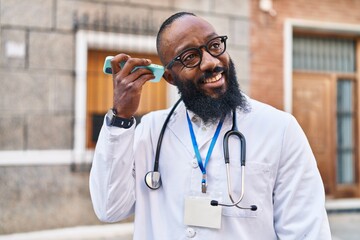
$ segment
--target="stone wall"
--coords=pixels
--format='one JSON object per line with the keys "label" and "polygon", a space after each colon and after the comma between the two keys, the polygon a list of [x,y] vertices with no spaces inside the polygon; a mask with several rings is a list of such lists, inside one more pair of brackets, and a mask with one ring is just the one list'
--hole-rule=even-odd
{"label": "stone wall", "polygon": [[0,130],[1,134],[0,145],[0,150],[56,149],[68,149],[72,147],[73,130],[74,92],[74,66],[75,60],[74,47],[74,33],[70,30],[65,31],[57,28],[57,19],[55,11],[59,1],[38,0],[26,1],[16,1],[1,0],[1,28],[0,97]]}
{"label": "stone wall", "polygon": [[237,67],[240,84],[245,92],[249,87],[249,0],[186,0],[34,0],[0,0],[0,184],[0,234],[69,226],[99,223],[94,216],[88,192],[88,170],[81,172],[72,172],[69,165],[54,165],[50,156],[46,165],[35,165],[26,159],[19,159],[23,165],[3,164],[1,157],[3,152],[66,150],[72,151],[74,143],[75,93],[75,74],[76,30],[81,29],[88,29],[96,31],[108,31],[125,32],[130,31],[134,34],[146,34],[155,35],[160,23],[174,12],[185,10],[193,12],[205,18],[215,26],[219,34],[229,35],[228,49]]}
{"label": "stone wall", "polygon": [[71,172],[69,165],[60,166],[30,166],[22,167],[14,166],[0,167],[0,183],[1,181],[0,194],[1,198],[0,205],[0,234],[4,234],[16,232],[22,232],[72,226],[76,225],[99,224],[92,208],[89,192],[88,183],[88,172]]}

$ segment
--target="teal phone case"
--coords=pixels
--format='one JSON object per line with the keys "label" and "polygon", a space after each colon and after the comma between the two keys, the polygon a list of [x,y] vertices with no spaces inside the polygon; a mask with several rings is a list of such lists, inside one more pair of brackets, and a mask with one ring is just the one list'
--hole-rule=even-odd
{"label": "teal phone case", "polygon": [[[163,75],[165,70],[163,66],[155,64],[151,64],[148,66],[143,66],[135,67],[133,71],[134,71],[139,68],[146,68],[152,71],[155,77],[156,78],[149,81],[154,82],[159,82]],[[112,74],[111,62],[111,58],[112,60],[113,56],[107,56],[105,59],[103,68],[103,72],[106,74]],[[122,68],[125,63],[126,62],[121,62],[120,65]]]}

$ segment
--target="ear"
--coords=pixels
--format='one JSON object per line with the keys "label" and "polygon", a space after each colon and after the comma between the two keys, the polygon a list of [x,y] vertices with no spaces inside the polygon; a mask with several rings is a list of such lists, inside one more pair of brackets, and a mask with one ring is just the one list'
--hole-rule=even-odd
{"label": "ear", "polygon": [[175,85],[173,79],[172,75],[169,69],[166,69],[163,75],[163,77],[169,84],[174,85]]}

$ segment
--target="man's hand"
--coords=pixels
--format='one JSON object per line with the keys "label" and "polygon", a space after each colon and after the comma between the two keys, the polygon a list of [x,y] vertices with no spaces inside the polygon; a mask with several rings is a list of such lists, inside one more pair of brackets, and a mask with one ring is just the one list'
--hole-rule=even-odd
{"label": "man's hand", "polygon": [[[132,72],[133,69],[138,66],[147,66],[151,64],[151,60],[147,59],[137,58],[132,58],[128,55],[122,53],[115,56],[111,61],[112,70],[113,74],[113,88],[114,92],[113,101],[113,107],[116,111],[118,116],[124,118],[131,118],[136,112],[138,108],[140,100],[142,88],[145,83],[150,80],[156,78],[153,74],[149,69],[143,68],[138,68],[136,71]],[[121,62],[126,62],[122,69],[120,66]]]}

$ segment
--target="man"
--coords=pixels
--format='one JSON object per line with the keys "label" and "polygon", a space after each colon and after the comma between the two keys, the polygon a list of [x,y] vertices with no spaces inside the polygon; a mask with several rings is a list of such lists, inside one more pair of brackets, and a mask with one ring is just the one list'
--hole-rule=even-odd
{"label": "man", "polygon": [[[225,50],[227,37],[218,35],[212,25],[191,13],[181,12],[172,16],[164,22],[159,31],[157,39],[158,54],[166,69],[164,75],[165,81],[178,87],[182,100],[171,115],[163,136],[159,161],[162,185],[158,187],[159,180],[146,177],[148,181],[144,181],[145,175],[153,169],[158,139],[164,122],[169,114],[169,110],[156,111],[144,116],[141,123],[135,129],[133,116],[138,108],[142,85],[154,77],[148,69],[131,70],[136,66],[149,65],[150,60],[134,58],[125,54],[119,54],[112,61],[114,88],[114,113],[120,121],[114,124],[112,113],[107,114],[97,144],[90,179],[91,195],[96,215],[103,221],[116,222],[135,213],[134,236],[136,240],[152,239],[161,240],[194,238],[207,240],[216,239],[331,239],[324,203],[324,190],[314,157],[304,134],[296,121],[292,116],[249,98],[239,91],[233,63]],[[246,141],[231,136],[228,143],[230,158],[229,171],[227,175],[223,150],[223,137],[236,124]],[[245,173],[241,170],[240,157],[246,156]],[[127,61],[122,70],[118,65],[123,61]]]}

